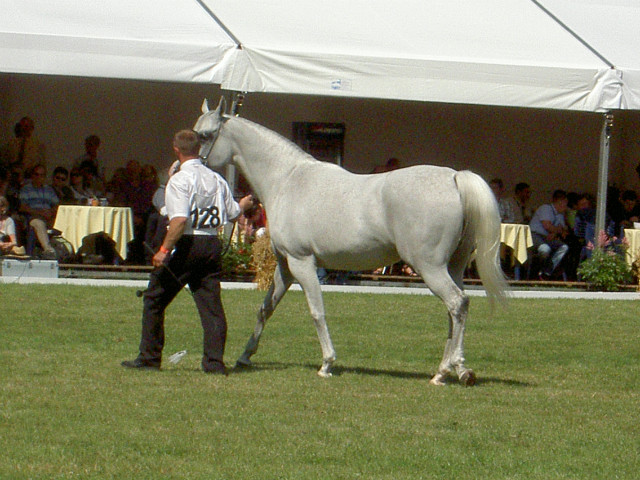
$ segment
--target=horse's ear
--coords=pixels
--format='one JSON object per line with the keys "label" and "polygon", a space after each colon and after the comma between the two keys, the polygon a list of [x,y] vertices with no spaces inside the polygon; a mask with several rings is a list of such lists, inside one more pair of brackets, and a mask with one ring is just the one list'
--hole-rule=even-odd
{"label": "horse's ear", "polygon": [[222,117],[222,115],[224,115],[226,111],[226,100],[224,96],[222,96],[220,100],[219,104],[216,111],[218,112],[218,116]]}
{"label": "horse's ear", "polygon": [[203,114],[205,114],[209,112],[208,100],[205,98],[202,105],[201,110]]}

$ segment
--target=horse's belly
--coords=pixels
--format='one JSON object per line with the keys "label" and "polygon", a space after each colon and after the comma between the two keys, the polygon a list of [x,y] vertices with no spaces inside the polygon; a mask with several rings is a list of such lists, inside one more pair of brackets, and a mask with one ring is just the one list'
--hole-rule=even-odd
{"label": "horse's belly", "polygon": [[325,269],[351,271],[358,271],[373,270],[377,268],[393,264],[400,260],[398,256],[390,255],[386,257],[379,257],[377,260],[373,257],[333,257],[317,258],[317,266]]}
{"label": "horse's belly", "polygon": [[398,254],[396,250],[393,246],[384,246],[378,245],[374,246],[361,243],[355,243],[346,248],[339,248],[339,245],[328,246],[325,248],[316,248],[314,252],[318,266],[324,268],[340,270],[367,270],[376,268],[394,263],[399,260]]}

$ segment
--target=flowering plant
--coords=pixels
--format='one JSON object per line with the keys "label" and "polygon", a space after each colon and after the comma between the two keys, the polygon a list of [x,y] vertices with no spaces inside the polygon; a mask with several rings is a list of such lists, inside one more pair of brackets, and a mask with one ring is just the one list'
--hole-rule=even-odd
{"label": "flowering plant", "polygon": [[235,274],[246,272],[250,268],[252,252],[252,245],[250,244],[241,242],[237,243],[231,242],[228,247],[222,258],[222,271],[224,276],[232,276]]}
{"label": "flowering plant", "polygon": [[615,291],[619,290],[620,285],[632,282],[632,271],[626,260],[626,253],[629,247],[628,241],[624,238],[620,240],[616,237],[609,237],[605,232],[601,230],[596,241],[596,246],[589,242],[586,249],[591,250],[591,256],[581,263],[577,271],[580,277],[592,287],[597,290],[608,291]]}

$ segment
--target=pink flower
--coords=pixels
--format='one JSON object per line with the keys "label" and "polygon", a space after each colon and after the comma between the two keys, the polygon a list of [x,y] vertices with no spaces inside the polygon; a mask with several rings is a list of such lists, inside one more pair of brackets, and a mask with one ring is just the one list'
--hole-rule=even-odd
{"label": "pink flower", "polygon": [[609,238],[607,235],[604,231],[605,230],[600,230],[598,234],[597,244],[599,247],[603,247],[607,246],[609,242]]}

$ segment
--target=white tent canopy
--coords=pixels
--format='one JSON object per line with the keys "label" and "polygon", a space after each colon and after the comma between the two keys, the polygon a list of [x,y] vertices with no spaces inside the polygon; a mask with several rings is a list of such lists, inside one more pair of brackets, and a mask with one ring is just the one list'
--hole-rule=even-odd
{"label": "white tent canopy", "polygon": [[617,109],[640,109],[640,3],[635,0],[410,0],[399,2],[372,0],[305,0],[266,2],[259,0],[86,0],[82,1],[0,0],[0,71],[10,73],[52,74],[188,82],[215,83],[228,90],[327,95],[594,111]]}

